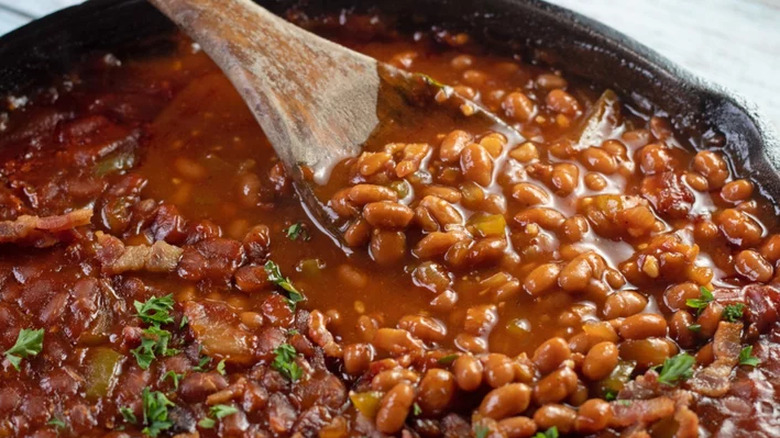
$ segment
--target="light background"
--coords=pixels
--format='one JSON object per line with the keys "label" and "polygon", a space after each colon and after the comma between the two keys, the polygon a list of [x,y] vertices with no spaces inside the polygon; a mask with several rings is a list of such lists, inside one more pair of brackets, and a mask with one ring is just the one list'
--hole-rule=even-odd
{"label": "light background", "polygon": [[[760,110],[774,125],[776,130],[780,131],[780,0],[548,0],[553,3],[572,9],[603,22],[634,38],[702,77],[736,91],[758,106]],[[0,0],[0,34],[4,34],[31,19],[70,5],[77,4],[80,0]]]}

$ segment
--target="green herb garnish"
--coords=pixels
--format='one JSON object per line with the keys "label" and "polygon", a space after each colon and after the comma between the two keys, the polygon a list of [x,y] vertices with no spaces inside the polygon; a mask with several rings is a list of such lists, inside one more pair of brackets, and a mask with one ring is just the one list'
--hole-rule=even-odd
{"label": "green herb garnish", "polygon": [[146,324],[159,325],[171,323],[174,321],[173,317],[170,313],[173,308],[174,302],[172,294],[161,297],[151,297],[146,302],[142,303],[138,301],[134,301],[134,306],[140,319]]}
{"label": "green herb garnish", "polygon": [[202,419],[198,422],[198,426],[205,429],[209,429],[213,428],[216,424],[215,420],[207,417]]}
{"label": "green herb garnish", "polygon": [[3,353],[6,358],[17,371],[20,370],[20,364],[22,359],[38,355],[42,350],[43,345],[44,329],[22,329],[19,333],[15,344]]}
{"label": "green herb garnish", "polygon": [[746,346],[740,351],[739,358],[739,364],[742,365],[750,366],[754,367],[759,365],[760,363],[759,359],[753,356],[752,355],[753,346]]}
{"label": "green herb garnish", "polygon": [[485,438],[487,437],[489,432],[489,428],[485,425],[479,424],[474,427],[474,430],[475,438]]}
{"label": "green herb garnish", "polygon": [[274,350],[275,358],[271,365],[276,370],[293,382],[299,380],[302,375],[302,370],[295,361],[297,353],[294,347],[288,344],[282,344]]}
{"label": "green herb garnish", "polygon": [[556,426],[554,426],[550,428],[543,432],[537,432],[534,436],[533,438],[558,438],[559,434]]}
{"label": "green herb garnish", "polygon": [[172,356],[179,353],[179,349],[173,349],[168,347],[171,337],[171,333],[156,326],[151,326],[143,331],[141,345],[130,352],[136,357],[138,365],[144,370],[148,369],[154,359],[159,356]]}
{"label": "green herb garnish", "polygon": [[217,364],[216,369],[216,370],[220,375],[224,376],[226,374],[225,369],[225,360],[223,359]]}
{"label": "green herb garnish", "polygon": [[156,391],[152,392],[148,388],[144,388],[142,393],[143,411],[143,423],[146,427],[141,432],[152,437],[157,437],[163,431],[169,429],[173,426],[173,422],[168,418],[168,407],[175,406],[163,393]]}
{"label": "green herb garnish", "polygon": [[745,304],[739,303],[725,306],[722,315],[723,319],[729,322],[736,322],[742,318],[744,312]]}
{"label": "green herb garnish", "polygon": [[700,332],[701,330],[701,325],[699,324],[692,324],[687,327],[688,329],[689,330],[693,332]]}
{"label": "green herb garnish", "polygon": [[607,389],[604,393],[604,400],[609,401],[611,401],[616,400],[618,392],[612,389]]}
{"label": "green herb garnish", "polygon": [[419,404],[415,402],[412,407],[413,409],[413,414],[414,416],[418,416],[422,414],[422,409],[419,405]]}
{"label": "green herb garnish", "polygon": [[700,314],[703,309],[707,307],[714,299],[714,297],[711,291],[705,287],[701,285],[700,290],[701,295],[700,298],[693,298],[685,300],[687,306],[697,310],[697,314]]}
{"label": "green herb garnish", "polygon": [[437,361],[437,363],[441,365],[448,365],[454,362],[459,356],[458,354],[452,354],[441,357]]}
{"label": "green herb garnish", "polygon": [[178,389],[180,380],[184,375],[171,370],[172,371],[168,371],[163,377],[162,380],[164,381],[168,379],[172,381],[174,388],[174,389]]}
{"label": "green herb garnish", "polygon": [[304,241],[308,241],[311,238],[304,224],[299,222],[292,225],[286,229],[286,235],[289,239],[294,241],[300,238]]}
{"label": "green herb garnish", "polygon": [[658,382],[666,385],[673,386],[683,380],[690,378],[693,373],[693,366],[695,362],[695,358],[687,353],[681,353],[673,357],[665,359],[658,376]]}
{"label": "green herb garnish", "polygon": [[62,420],[56,417],[52,417],[46,424],[54,427],[57,429],[64,429],[67,427],[66,423]]}
{"label": "green herb garnish", "polygon": [[132,410],[128,407],[121,407],[119,410],[125,422],[132,424],[137,424],[138,422],[137,418]]}
{"label": "green herb garnish", "polygon": [[210,411],[211,415],[215,416],[217,419],[221,419],[227,416],[238,412],[237,408],[233,406],[221,404],[211,406]]}
{"label": "green herb garnish", "polygon": [[270,260],[265,263],[264,268],[270,281],[282,289],[287,292],[287,301],[291,310],[295,310],[296,304],[305,299],[304,295],[294,287],[290,280],[282,275],[279,266],[273,261]]}

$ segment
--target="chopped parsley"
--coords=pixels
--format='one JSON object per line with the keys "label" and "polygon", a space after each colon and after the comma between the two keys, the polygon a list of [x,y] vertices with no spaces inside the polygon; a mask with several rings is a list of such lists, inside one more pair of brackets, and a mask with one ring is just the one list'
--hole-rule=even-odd
{"label": "chopped parsley", "polygon": [[308,232],[304,224],[299,222],[292,225],[286,229],[286,235],[289,239],[294,241],[300,238],[304,241],[308,241],[311,237]]}
{"label": "chopped parsley", "polygon": [[173,317],[170,313],[173,308],[174,302],[172,294],[161,297],[152,297],[143,303],[136,301],[134,302],[134,306],[140,319],[146,324],[159,325],[171,323],[174,321]]}
{"label": "chopped parsley", "polygon": [[46,424],[54,427],[57,429],[64,429],[67,427],[66,423],[62,420],[56,417],[52,417]]}
{"label": "chopped parsley", "polygon": [[[210,415],[220,419],[238,412],[238,409],[233,406],[228,405],[218,404],[219,405],[212,406],[210,410]],[[213,418],[207,417],[202,419],[198,422],[198,426],[205,429],[211,429],[216,425],[216,421]]]}
{"label": "chopped parsley", "polygon": [[198,426],[205,429],[209,429],[213,428],[216,424],[215,420],[207,417],[202,419],[198,422]]}
{"label": "chopped parsley", "polygon": [[157,391],[151,392],[148,388],[144,388],[142,395],[143,407],[143,423],[146,427],[141,432],[152,437],[157,437],[163,431],[172,427],[173,423],[168,416],[168,408],[175,405],[162,393]]}
{"label": "chopped parsley", "polygon": [[750,366],[754,367],[760,364],[760,360],[752,355],[753,346],[746,346],[740,351],[739,358],[739,364],[742,365]]}
{"label": "chopped parsley", "polygon": [[692,298],[686,300],[686,305],[691,308],[697,309],[697,314],[699,314],[714,300],[714,296],[710,290],[701,285],[700,290],[701,295],[700,298]]}
{"label": "chopped parsley", "polygon": [[658,376],[658,382],[666,385],[673,386],[683,380],[690,378],[693,373],[693,366],[695,362],[695,358],[687,353],[681,353],[673,357],[665,359]]}
{"label": "chopped parsley", "polygon": [[180,330],[184,328],[189,322],[188,318],[185,314],[181,319],[179,326],[179,328]]}
{"label": "chopped parsley", "polygon": [[616,400],[618,392],[612,389],[607,389],[604,393],[604,400],[608,401],[612,401]]}
{"label": "chopped parsley", "polygon": [[419,404],[415,402],[412,407],[413,407],[413,414],[414,416],[418,416],[422,414],[422,409],[419,405]]}
{"label": "chopped parsley", "polygon": [[287,300],[289,307],[293,310],[295,310],[296,304],[304,300],[305,298],[303,294],[294,287],[290,280],[282,275],[279,266],[273,261],[270,260],[265,263],[264,268],[269,280],[277,286],[287,292]]}
{"label": "chopped parsley", "polygon": [[700,332],[701,330],[701,325],[699,324],[692,324],[687,327],[688,329],[689,330],[693,332]]}
{"label": "chopped parsley", "polygon": [[162,380],[164,381],[168,379],[172,381],[174,388],[174,389],[178,389],[180,380],[184,375],[171,370],[172,371],[168,371],[163,377]]}
{"label": "chopped parsley", "polygon": [[200,356],[202,349],[202,345],[199,345],[198,348],[199,362],[197,366],[193,367],[193,371],[201,372],[205,371],[205,366],[209,364],[211,362],[211,358],[207,356]]}
{"label": "chopped parsley", "polygon": [[474,427],[474,430],[475,438],[485,438],[487,437],[489,432],[489,428],[485,425],[479,424]]}
{"label": "chopped parsley", "polygon": [[20,370],[20,364],[22,359],[37,355],[42,351],[44,334],[44,329],[22,329],[19,333],[15,344],[3,353],[6,358],[17,371]]}
{"label": "chopped parsley", "polygon": [[449,354],[451,355],[444,356],[438,359],[437,363],[441,365],[448,365],[454,362],[459,356],[458,354]]}
{"label": "chopped parsley", "polygon": [[220,375],[224,376],[226,374],[225,369],[225,360],[223,359],[217,364],[216,369],[216,370]]}
{"label": "chopped parsley", "polygon": [[297,353],[294,347],[288,344],[282,344],[274,350],[275,357],[271,365],[275,369],[291,381],[295,382],[301,378],[302,374],[302,370],[295,361]]}
{"label": "chopped parsley", "polygon": [[211,407],[210,411],[211,415],[215,416],[217,419],[221,419],[227,416],[234,414],[238,412],[237,408],[233,406],[221,404],[218,404]]}
{"label": "chopped parsley", "polygon": [[725,306],[722,315],[723,319],[729,322],[736,322],[742,318],[745,306],[746,305],[742,303],[738,303]]}
{"label": "chopped parsley", "polygon": [[128,407],[121,407],[120,409],[120,413],[121,413],[125,422],[132,424],[137,424],[138,422],[137,418],[132,410]]}
{"label": "chopped parsley", "polygon": [[141,345],[130,352],[136,357],[139,367],[145,370],[149,368],[153,360],[159,356],[172,356],[179,353],[178,349],[169,348],[171,333],[156,326],[151,326],[143,331]]}
{"label": "chopped parsley", "polygon": [[543,432],[537,432],[534,436],[533,438],[558,438],[559,434],[558,430],[556,426],[554,426],[550,428]]}

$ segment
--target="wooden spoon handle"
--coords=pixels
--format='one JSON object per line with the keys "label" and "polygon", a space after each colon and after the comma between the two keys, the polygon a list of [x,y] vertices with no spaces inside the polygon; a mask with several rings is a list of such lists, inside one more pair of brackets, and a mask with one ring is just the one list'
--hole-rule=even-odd
{"label": "wooden spoon handle", "polygon": [[[203,49],[223,70],[247,103],[280,157],[291,170],[297,170],[297,164],[305,164],[313,169],[317,181],[325,181],[332,165],[344,158],[355,155],[378,123],[376,112],[377,95],[380,84],[376,60],[330,42],[291,24],[248,0],[149,0],[153,4],[200,44]],[[337,140],[323,142],[323,137]]]}

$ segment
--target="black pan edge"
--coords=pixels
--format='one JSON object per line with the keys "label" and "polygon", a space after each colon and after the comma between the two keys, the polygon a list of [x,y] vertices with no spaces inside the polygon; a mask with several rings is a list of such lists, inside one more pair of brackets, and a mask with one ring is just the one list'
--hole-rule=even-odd
{"label": "black pan edge", "polygon": [[[607,26],[569,10],[537,0],[397,0],[391,1],[339,0],[258,0],[264,5],[278,12],[293,6],[315,13],[347,8],[379,10],[420,22],[438,23],[445,27],[465,30],[495,47],[510,52],[541,50],[568,73],[581,76],[601,86],[613,88],[639,105],[649,102],[671,115],[675,128],[682,132],[714,130],[726,136],[725,148],[737,172],[754,176],[767,198],[780,200],[780,139],[754,106],[739,95],[689,73],[651,49]],[[96,50],[113,50],[172,30],[172,24],[143,0],[91,0],[36,20],[0,38],[0,94],[19,92],[67,70],[82,54]]]}

